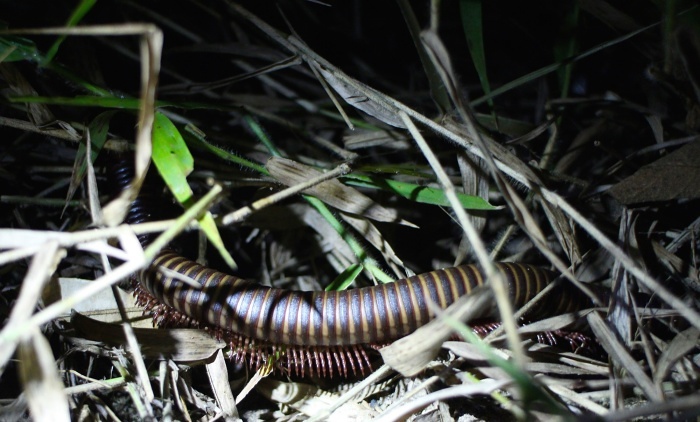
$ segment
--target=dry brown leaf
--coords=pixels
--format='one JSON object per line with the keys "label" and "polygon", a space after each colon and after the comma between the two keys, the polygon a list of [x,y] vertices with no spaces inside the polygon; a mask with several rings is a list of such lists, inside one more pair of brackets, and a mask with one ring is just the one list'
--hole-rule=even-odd
{"label": "dry brown leaf", "polygon": [[41,333],[38,328],[34,327],[26,338],[20,341],[18,349],[19,371],[24,388],[24,393],[28,403],[33,420],[42,421],[71,421],[67,397],[64,391],[64,387],[57,370],[51,347],[46,339]]}
{"label": "dry brown leaf", "polygon": [[[376,203],[370,198],[351,187],[346,186],[336,180],[328,180],[305,191],[328,204],[340,210],[359,215],[375,220],[385,222],[392,222],[412,226],[412,224],[399,218],[395,210],[388,209]],[[285,158],[273,157],[266,163],[266,168],[274,178],[287,186],[292,186],[320,176],[322,172],[313,168]]]}
{"label": "dry brown leaf", "polygon": [[[205,331],[194,329],[170,329],[134,328],[134,332],[140,346],[142,355],[147,358],[160,359],[171,359],[178,362],[195,362],[208,360],[220,349],[227,347],[225,342],[217,340]],[[73,340],[84,339],[101,342],[114,346],[126,344],[126,340],[121,325],[99,321],[75,312],[71,318],[71,323],[82,337]]]}
{"label": "dry brown leaf", "polygon": [[656,369],[654,373],[654,380],[659,385],[664,379],[678,360],[683,358],[689,351],[698,346],[698,341],[700,338],[700,331],[693,327],[691,327],[686,330],[678,334],[669,344],[666,350],[664,350],[657,363]]}
{"label": "dry brown leaf", "polygon": [[[404,128],[405,126],[397,116],[396,111],[389,108],[382,104],[373,101],[362,92],[356,89],[356,88],[340,79],[333,70],[326,70],[318,64],[316,67],[327,83],[350,105],[387,124],[395,127]],[[342,77],[348,77],[346,74]]]}
{"label": "dry brown leaf", "polygon": [[236,407],[235,400],[231,387],[228,381],[228,374],[223,354],[221,350],[217,350],[214,361],[210,363],[206,364],[206,368],[212,390],[216,399],[217,403],[222,410],[226,418],[233,417],[238,418],[238,411]]}
{"label": "dry brown leaf", "polygon": [[679,199],[694,199],[700,197],[700,140],[690,143],[668,155],[657,160],[643,167],[633,175],[616,184],[608,191],[620,202],[626,205],[646,202],[663,201]]}
{"label": "dry brown leaf", "polygon": [[453,333],[453,328],[442,316],[446,316],[452,319],[464,322],[487,314],[487,308],[493,305],[493,294],[488,287],[474,289],[469,295],[460,298],[446,309],[444,313],[425,325],[419,328],[413,333],[396,341],[390,345],[379,350],[385,363],[406,377],[414,376],[421,371],[428,363],[434,359],[442,345]]}

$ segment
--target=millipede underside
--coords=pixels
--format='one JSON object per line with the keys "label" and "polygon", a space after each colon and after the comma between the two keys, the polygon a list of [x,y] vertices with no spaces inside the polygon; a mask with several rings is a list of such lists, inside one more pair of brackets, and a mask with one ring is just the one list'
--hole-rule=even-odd
{"label": "millipede underside", "polygon": [[308,346],[275,344],[258,340],[217,327],[201,323],[158,301],[135,280],[133,286],[137,304],[152,315],[154,326],[163,327],[178,327],[197,328],[207,330],[215,337],[228,343],[230,347],[229,357],[233,361],[244,364],[255,370],[268,366],[270,370],[279,370],[284,373],[301,377],[308,375],[312,377],[332,377],[337,374],[346,378],[351,375],[364,377],[373,368],[368,353],[385,345],[365,344],[337,346]]}

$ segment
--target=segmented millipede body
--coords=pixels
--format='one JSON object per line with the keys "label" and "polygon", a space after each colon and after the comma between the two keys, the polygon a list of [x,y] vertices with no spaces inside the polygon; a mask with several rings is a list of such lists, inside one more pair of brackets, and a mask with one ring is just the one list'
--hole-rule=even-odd
{"label": "segmented millipede body", "polygon": [[[192,326],[206,328],[230,343],[232,358],[258,368],[274,357],[276,366],[301,376],[306,373],[326,376],[365,373],[371,366],[367,352],[409,334],[432,319],[427,303],[431,302],[444,309],[457,299],[486,282],[484,274],[477,266],[467,265],[428,272],[386,284],[343,291],[292,291],[267,287],[201,265],[170,250],[163,250],[150,266],[140,272],[134,285],[138,303],[153,312],[154,322],[159,325]],[[516,308],[525,304],[554,279],[554,273],[537,267],[516,263],[498,263],[497,268],[505,278],[511,301]],[[576,290],[558,288],[528,314],[535,317],[575,311],[590,305]],[[148,220],[155,193],[143,193],[132,206],[126,222],[133,223]],[[121,169],[118,182],[123,185],[128,178]],[[183,276],[191,282],[182,281]]]}
{"label": "segmented millipede body", "polygon": [[[274,353],[284,351],[281,366],[302,375],[305,369],[321,374],[338,372],[347,376],[348,365],[353,370],[362,372],[370,365],[366,352],[367,347],[387,344],[412,332],[432,319],[427,302],[446,308],[458,298],[485,283],[484,273],[472,264],[429,272],[386,284],[343,291],[292,291],[268,287],[208,268],[171,251],[164,251],[139,275],[140,283],[138,289],[142,304],[155,309],[159,322],[183,321],[206,327],[225,334],[237,359],[250,361],[255,366],[263,363]],[[517,307],[524,305],[546,286],[553,278],[553,273],[537,267],[515,263],[498,263],[497,268],[505,278],[511,301]],[[570,312],[583,308],[584,302],[579,295],[566,293],[564,288],[540,301],[530,315],[541,316]],[[181,280],[183,276],[196,281],[201,288]]]}

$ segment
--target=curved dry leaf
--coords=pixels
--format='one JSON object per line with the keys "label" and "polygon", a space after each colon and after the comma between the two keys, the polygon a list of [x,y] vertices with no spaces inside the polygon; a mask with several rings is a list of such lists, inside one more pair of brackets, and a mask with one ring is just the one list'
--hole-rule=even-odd
{"label": "curved dry leaf", "polygon": [[657,363],[656,369],[654,373],[654,379],[657,384],[661,383],[679,359],[683,358],[688,352],[697,346],[700,338],[700,332],[696,327],[692,327],[680,333],[670,342],[668,346],[663,352]]}
{"label": "curved dry leaf", "polygon": [[[363,216],[375,220],[385,222],[393,222],[416,227],[411,223],[399,218],[395,210],[388,209],[376,203],[372,199],[353,188],[344,185],[337,180],[333,179],[321,183],[306,190],[305,192],[342,211]],[[322,172],[311,167],[285,158],[271,157],[266,164],[266,168],[275,179],[287,186],[292,186],[320,176]]]}
{"label": "curved dry leaf", "polygon": [[[320,66],[316,66],[320,73],[329,85],[350,105],[387,124],[399,128],[406,128],[401,119],[397,116],[397,112],[371,100],[367,96],[339,78],[332,72],[324,69]],[[382,95],[378,92],[373,90],[378,95]],[[349,78],[346,74],[343,77]],[[369,91],[372,88],[366,87]]]}

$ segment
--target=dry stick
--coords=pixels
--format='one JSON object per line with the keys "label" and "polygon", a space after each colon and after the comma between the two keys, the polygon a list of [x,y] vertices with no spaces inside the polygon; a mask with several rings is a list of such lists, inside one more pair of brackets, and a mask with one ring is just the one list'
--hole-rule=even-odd
{"label": "dry stick", "polygon": [[334,169],[299,184],[290,187],[254,202],[250,205],[242,208],[226,215],[222,219],[222,224],[227,225],[241,221],[248,217],[254,212],[266,207],[277,203],[283,200],[306,190],[323,182],[349,173],[351,170],[347,164],[343,163]]}

